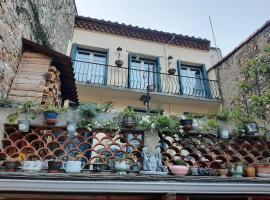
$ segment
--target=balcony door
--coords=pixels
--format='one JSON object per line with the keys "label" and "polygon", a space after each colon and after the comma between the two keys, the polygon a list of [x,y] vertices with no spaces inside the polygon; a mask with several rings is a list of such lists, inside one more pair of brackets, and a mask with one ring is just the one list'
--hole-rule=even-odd
{"label": "balcony door", "polygon": [[141,89],[146,90],[148,85],[152,85],[156,88],[156,82],[157,75],[156,77],[157,62],[154,60],[138,58],[132,56],[131,59],[131,61],[129,65],[129,87],[132,88],[137,89]]}
{"label": "balcony door", "polygon": [[185,65],[181,65],[180,67],[180,71],[181,77],[178,78],[180,78],[181,86],[181,94],[185,95],[194,96],[198,96],[205,97],[205,90],[203,82],[203,79],[200,67],[196,67]]}
{"label": "balcony door", "polygon": [[75,77],[77,81],[82,82],[97,84],[106,84],[106,70],[107,54],[105,53],[87,50],[79,49],[77,51],[75,64],[74,67]]}

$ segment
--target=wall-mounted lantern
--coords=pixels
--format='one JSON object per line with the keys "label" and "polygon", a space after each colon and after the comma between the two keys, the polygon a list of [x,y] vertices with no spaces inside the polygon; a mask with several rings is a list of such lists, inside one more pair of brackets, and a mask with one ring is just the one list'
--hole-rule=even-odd
{"label": "wall-mounted lantern", "polygon": [[168,58],[168,74],[170,75],[174,75],[176,73],[176,69],[174,67],[173,69],[172,62],[173,58],[170,54],[170,56],[168,56],[167,60]]}
{"label": "wall-mounted lantern", "polygon": [[124,61],[120,59],[121,56],[122,48],[120,47],[117,48],[118,58],[115,62],[115,63],[117,67],[121,67],[124,63]]}

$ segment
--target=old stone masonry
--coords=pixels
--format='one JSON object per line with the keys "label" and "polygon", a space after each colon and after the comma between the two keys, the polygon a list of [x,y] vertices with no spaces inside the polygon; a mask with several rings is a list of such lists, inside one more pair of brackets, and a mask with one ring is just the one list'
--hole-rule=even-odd
{"label": "old stone masonry", "polygon": [[65,54],[73,34],[74,18],[77,12],[74,0],[56,0],[58,1],[50,0],[0,0],[0,96],[6,96],[9,90],[12,81],[15,75],[22,52],[22,38],[25,38],[51,48]]}

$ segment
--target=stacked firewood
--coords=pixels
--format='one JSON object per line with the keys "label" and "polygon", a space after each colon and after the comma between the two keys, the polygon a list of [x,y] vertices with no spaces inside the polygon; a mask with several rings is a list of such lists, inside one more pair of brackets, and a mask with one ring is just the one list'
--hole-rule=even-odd
{"label": "stacked firewood", "polygon": [[61,103],[61,85],[60,76],[60,72],[56,67],[52,66],[50,66],[48,71],[45,75],[46,82],[45,84],[44,91],[41,104],[44,104],[45,102],[52,101],[55,103],[55,106],[59,106]]}

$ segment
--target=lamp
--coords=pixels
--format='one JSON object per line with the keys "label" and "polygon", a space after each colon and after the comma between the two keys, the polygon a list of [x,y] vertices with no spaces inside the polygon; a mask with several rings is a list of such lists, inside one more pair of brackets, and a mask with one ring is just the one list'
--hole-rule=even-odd
{"label": "lamp", "polygon": [[115,63],[117,67],[121,67],[124,63],[124,61],[120,59],[121,54],[122,50],[122,49],[120,46],[117,48],[118,58],[115,62]]}
{"label": "lamp", "polygon": [[167,60],[168,58],[168,74],[170,75],[174,75],[176,73],[176,69],[174,68],[172,68],[172,65],[171,67],[173,58],[170,54],[170,56],[168,56]]}

